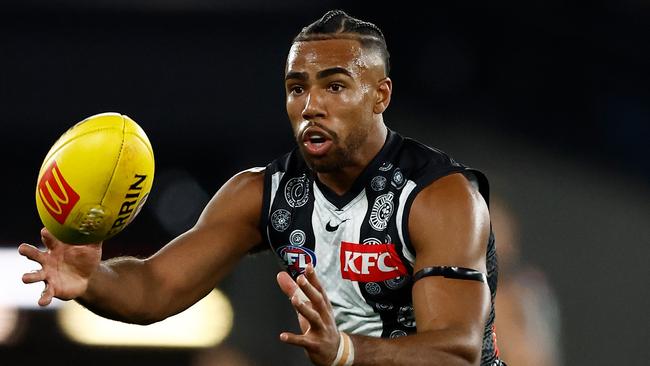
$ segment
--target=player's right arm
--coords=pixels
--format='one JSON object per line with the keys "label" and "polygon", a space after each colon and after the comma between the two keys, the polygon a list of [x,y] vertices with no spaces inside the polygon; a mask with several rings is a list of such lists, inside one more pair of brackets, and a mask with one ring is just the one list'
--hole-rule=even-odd
{"label": "player's right arm", "polygon": [[263,171],[249,170],[236,175],[223,185],[208,204],[194,227],[173,240],[148,259],[139,259],[131,257],[117,258],[101,262],[101,244],[77,246],[68,245],[57,240],[46,230],[42,230],[42,238],[47,250],[43,251],[24,243],[18,248],[21,254],[41,264],[42,270],[24,274],[22,282],[29,283],[44,281],[46,288],[38,302],[42,306],[49,304],[53,297],[76,300],[96,313],[109,318],[133,323],[146,324],[158,321],[182,311],[209,293],[243,256],[262,241],[259,226],[263,189]]}

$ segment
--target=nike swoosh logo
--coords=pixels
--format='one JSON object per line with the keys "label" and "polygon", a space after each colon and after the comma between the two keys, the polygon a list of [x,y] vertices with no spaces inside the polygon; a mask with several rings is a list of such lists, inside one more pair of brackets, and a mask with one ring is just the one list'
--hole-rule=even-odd
{"label": "nike swoosh logo", "polygon": [[340,224],[341,224],[346,221],[348,221],[348,219],[345,219],[335,226],[332,226],[329,221],[328,224],[327,222],[325,229],[329,232],[333,232],[337,230]]}

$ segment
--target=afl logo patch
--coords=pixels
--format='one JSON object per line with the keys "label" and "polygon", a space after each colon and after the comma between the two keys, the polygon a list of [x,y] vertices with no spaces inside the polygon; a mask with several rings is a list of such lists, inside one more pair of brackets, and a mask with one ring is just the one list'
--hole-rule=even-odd
{"label": "afl logo patch", "polygon": [[309,249],[304,247],[288,245],[289,246],[283,246],[277,249],[277,254],[284,263],[290,274],[294,277],[304,272],[308,264],[312,264],[314,268],[317,262],[315,253]]}
{"label": "afl logo patch", "polygon": [[371,188],[375,191],[383,191],[386,186],[387,179],[385,177],[381,176],[375,176],[371,181]]}
{"label": "afl logo patch", "polygon": [[370,215],[369,222],[372,228],[378,231],[384,231],[388,225],[388,222],[392,214],[394,209],[394,205],[392,201],[394,194],[391,192],[388,193],[377,197],[373,205],[372,211]]}
{"label": "afl logo patch", "polygon": [[309,198],[309,182],[305,174],[302,175],[304,176],[291,178],[285,185],[285,198],[288,204],[292,207],[302,207],[308,202]]}
{"label": "afl logo patch", "polygon": [[271,223],[273,228],[277,231],[282,232],[286,230],[289,226],[291,221],[291,213],[284,209],[277,209],[271,216]]}
{"label": "afl logo patch", "polygon": [[304,231],[300,230],[296,230],[292,231],[289,237],[290,244],[293,246],[301,246],[305,244],[306,238]]}

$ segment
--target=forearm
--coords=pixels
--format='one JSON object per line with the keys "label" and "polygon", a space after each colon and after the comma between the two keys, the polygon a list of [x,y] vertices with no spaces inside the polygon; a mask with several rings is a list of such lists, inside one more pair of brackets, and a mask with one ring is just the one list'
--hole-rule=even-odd
{"label": "forearm", "polygon": [[461,366],[478,365],[480,361],[480,342],[472,336],[463,336],[454,331],[440,331],[424,332],[409,336],[392,339],[379,338],[355,335],[351,335],[355,351],[354,366],[366,366],[375,365],[396,366],[407,365],[411,366],[428,365]]}
{"label": "forearm", "polygon": [[119,257],[102,262],[93,273],[88,282],[87,288],[83,295],[75,299],[81,304],[95,313],[104,317],[125,322],[143,324],[147,324],[164,319],[164,315],[160,314],[156,307],[160,302],[156,293],[155,284],[144,260],[131,257]]}

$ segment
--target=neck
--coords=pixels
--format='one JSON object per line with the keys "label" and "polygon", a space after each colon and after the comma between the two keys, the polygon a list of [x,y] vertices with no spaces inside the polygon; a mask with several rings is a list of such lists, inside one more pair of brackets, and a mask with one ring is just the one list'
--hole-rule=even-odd
{"label": "neck", "polygon": [[356,180],[363,171],[380,151],[385,144],[388,131],[385,125],[381,122],[376,129],[370,132],[368,139],[361,150],[360,148],[352,163],[334,172],[322,173],[317,173],[317,176],[320,181],[338,195],[342,195],[349,191]]}

